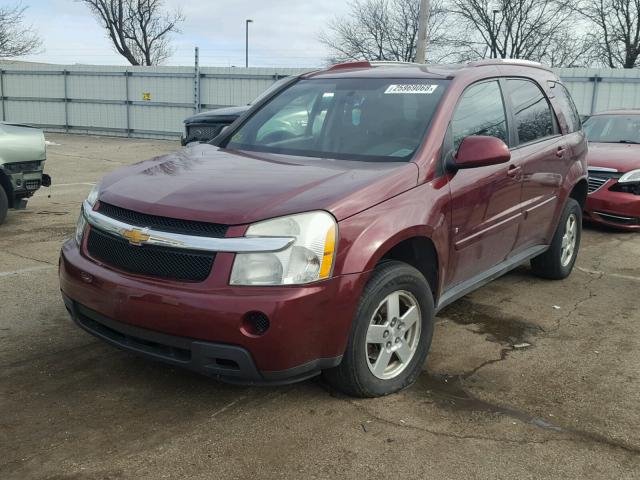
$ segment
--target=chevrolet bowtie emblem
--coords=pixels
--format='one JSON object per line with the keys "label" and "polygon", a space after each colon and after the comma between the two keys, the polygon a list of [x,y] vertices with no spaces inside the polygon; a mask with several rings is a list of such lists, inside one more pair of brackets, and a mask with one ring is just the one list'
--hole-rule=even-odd
{"label": "chevrolet bowtie emblem", "polygon": [[150,235],[139,229],[132,229],[130,230],[122,230],[121,235],[128,240],[131,245],[139,246],[150,239]]}

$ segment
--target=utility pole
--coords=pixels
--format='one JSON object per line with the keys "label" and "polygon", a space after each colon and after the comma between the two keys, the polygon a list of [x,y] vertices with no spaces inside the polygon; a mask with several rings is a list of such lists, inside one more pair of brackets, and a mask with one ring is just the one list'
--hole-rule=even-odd
{"label": "utility pole", "polygon": [[254,22],[250,19],[246,19],[245,24],[245,33],[246,37],[245,40],[245,68],[248,68],[249,64],[249,24]]}
{"label": "utility pole", "polygon": [[426,53],[427,33],[430,5],[429,0],[421,0],[418,23],[418,30],[416,52],[416,62],[423,65],[426,61]]}

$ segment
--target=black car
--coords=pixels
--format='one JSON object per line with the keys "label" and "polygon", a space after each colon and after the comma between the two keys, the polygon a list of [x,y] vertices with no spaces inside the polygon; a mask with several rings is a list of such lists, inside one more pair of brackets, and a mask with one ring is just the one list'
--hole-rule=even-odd
{"label": "black car", "polygon": [[208,142],[217,136],[224,128],[232,123],[254,105],[259,103],[276,93],[283,87],[296,80],[296,76],[288,76],[277,80],[265,91],[250,103],[247,105],[240,106],[224,107],[209,111],[199,113],[186,118],[184,121],[185,125],[185,133],[181,139],[181,144],[184,145],[195,142]]}
{"label": "black car", "polygon": [[224,127],[229,125],[250,108],[250,105],[227,107],[199,113],[189,117],[184,120],[185,126],[185,133],[181,139],[181,144],[186,145],[193,142],[206,142],[214,138],[221,132]]}

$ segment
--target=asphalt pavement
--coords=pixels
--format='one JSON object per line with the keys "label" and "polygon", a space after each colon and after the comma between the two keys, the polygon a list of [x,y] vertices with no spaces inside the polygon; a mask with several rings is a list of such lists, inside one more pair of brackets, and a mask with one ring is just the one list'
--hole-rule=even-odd
{"label": "asphalt pavement", "polygon": [[60,244],[72,235],[82,200],[99,177],[115,168],[177,149],[177,142],[50,134],[46,171],[53,176],[54,188],[40,190],[23,211],[12,211],[0,229],[0,479],[157,479],[161,478],[226,479],[396,478],[409,479],[639,479],[640,467],[640,235],[586,227],[575,272],[565,281],[553,282],[534,278],[526,265],[451,305],[438,316],[432,349],[420,380],[410,389],[385,398],[364,400],[348,398],[330,391],[319,378],[294,385],[263,388],[232,386],[122,352],[91,337],[71,323],[58,292],[57,265]]}

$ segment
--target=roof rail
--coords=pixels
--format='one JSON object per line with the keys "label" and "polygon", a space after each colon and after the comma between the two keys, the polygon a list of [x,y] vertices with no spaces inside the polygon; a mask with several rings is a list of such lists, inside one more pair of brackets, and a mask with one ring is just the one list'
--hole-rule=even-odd
{"label": "roof rail", "polygon": [[478,66],[497,65],[514,65],[527,66],[547,70],[551,70],[541,63],[534,61],[523,59],[512,59],[506,58],[504,59],[486,59],[475,61],[468,62],[467,65],[474,67]]}
{"label": "roof rail", "polygon": [[369,61],[365,60],[363,61],[354,61],[341,63],[332,65],[327,69],[330,71],[346,69],[367,68],[375,67],[392,66],[412,66],[421,65],[413,62],[397,61]]}
{"label": "roof rail", "polygon": [[422,65],[414,62],[399,61],[370,61],[371,66],[411,66]]}

